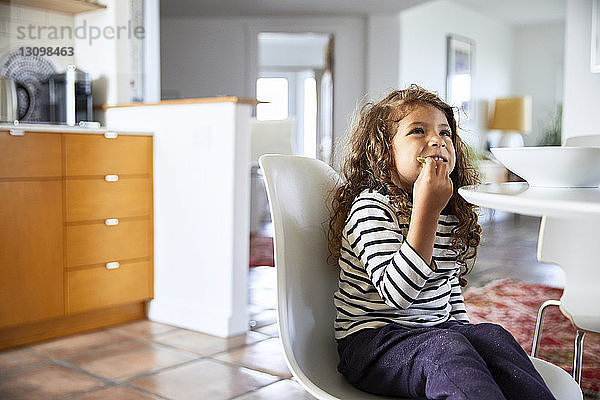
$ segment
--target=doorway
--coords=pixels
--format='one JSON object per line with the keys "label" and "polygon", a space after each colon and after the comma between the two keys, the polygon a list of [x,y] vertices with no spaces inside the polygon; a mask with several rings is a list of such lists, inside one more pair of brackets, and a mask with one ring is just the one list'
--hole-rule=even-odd
{"label": "doorway", "polygon": [[257,37],[258,48],[257,75],[255,84],[257,99],[269,103],[257,104],[256,115],[251,124],[251,167],[250,246],[249,301],[250,327],[257,328],[274,323],[276,319],[276,284],[273,253],[273,233],[264,180],[258,162],[259,155],[271,153],[298,155],[319,159],[331,165],[333,149],[333,72],[334,35],[329,33],[286,33],[260,32]]}

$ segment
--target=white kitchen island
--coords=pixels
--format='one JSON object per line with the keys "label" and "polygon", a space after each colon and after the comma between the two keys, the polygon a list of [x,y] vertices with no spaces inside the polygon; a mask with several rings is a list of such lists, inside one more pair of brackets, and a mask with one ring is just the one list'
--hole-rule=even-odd
{"label": "white kitchen island", "polygon": [[249,242],[249,166],[250,148],[249,125],[252,107],[257,101],[232,97],[216,98],[172,100],[149,104],[144,103],[116,106],[105,106],[107,128],[114,130],[140,130],[154,132],[154,205],[155,231],[154,244],[155,254],[154,299],[149,303],[148,316],[151,320],[224,337],[234,336],[248,330],[247,285]]}

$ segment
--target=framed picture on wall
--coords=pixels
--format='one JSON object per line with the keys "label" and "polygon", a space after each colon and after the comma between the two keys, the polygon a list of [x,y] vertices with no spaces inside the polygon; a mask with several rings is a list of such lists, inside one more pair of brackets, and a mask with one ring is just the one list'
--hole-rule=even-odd
{"label": "framed picture on wall", "polygon": [[593,0],[592,7],[592,14],[591,37],[591,73],[600,73],[600,7],[599,0]]}
{"label": "framed picture on wall", "polygon": [[472,94],[473,61],[474,57],[475,45],[473,41],[467,38],[456,35],[447,35],[447,65],[446,88],[446,100],[449,104],[460,108],[462,116],[467,120],[475,120],[474,100]]}

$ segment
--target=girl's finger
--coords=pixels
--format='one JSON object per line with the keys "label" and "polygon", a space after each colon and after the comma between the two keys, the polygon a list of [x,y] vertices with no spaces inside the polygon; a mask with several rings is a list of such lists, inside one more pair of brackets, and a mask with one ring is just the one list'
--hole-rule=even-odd
{"label": "girl's finger", "polygon": [[428,172],[432,175],[436,176],[436,162],[433,158],[429,157],[427,157],[426,160],[426,168],[428,168]]}
{"label": "girl's finger", "polygon": [[438,176],[442,177],[446,177],[447,175],[447,163],[443,161],[438,161],[437,168],[437,172]]}

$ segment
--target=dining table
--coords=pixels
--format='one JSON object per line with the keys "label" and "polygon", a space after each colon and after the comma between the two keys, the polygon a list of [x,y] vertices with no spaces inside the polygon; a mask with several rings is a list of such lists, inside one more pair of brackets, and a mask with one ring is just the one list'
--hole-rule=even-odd
{"label": "dining table", "polygon": [[[466,201],[481,207],[496,209],[519,214],[542,217],[538,239],[537,257],[540,262],[558,264],[565,273],[565,287],[559,303],[561,311],[571,322],[578,332],[575,346],[581,348],[585,332],[600,333],[600,262],[597,257],[600,249],[600,187],[549,187],[531,186],[525,182],[508,182],[471,185],[462,187],[457,191]],[[581,351],[576,351],[575,357],[580,357]],[[581,345],[577,345],[577,340],[581,340]],[[580,371],[573,371],[580,376]]]}

